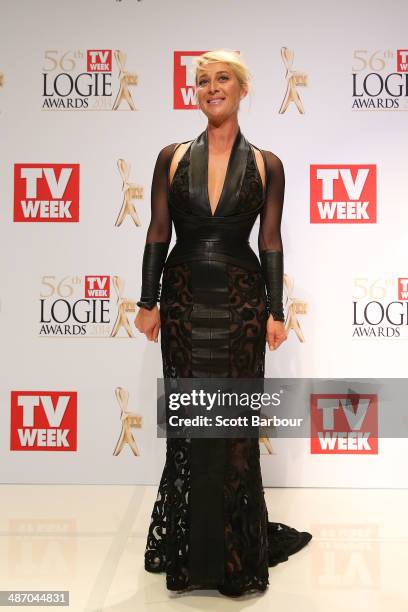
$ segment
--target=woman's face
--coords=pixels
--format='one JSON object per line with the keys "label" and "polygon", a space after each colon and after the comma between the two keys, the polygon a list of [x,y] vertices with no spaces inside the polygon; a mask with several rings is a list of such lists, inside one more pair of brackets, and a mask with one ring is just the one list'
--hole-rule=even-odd
{"label": "woman's face", "polygon": [[235,74],[228,64],[223,62],[211,62],[198,71],[196,91],[198,105],[211,122],[218,124],[225,120],[228,117],[238,112],[240,99],[246,95],[247,91],[245,86],[241,86]]}

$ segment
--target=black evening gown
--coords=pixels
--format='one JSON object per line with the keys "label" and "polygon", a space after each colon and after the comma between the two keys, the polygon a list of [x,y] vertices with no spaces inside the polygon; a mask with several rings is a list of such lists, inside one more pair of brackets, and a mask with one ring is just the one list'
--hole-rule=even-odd
{"label": "black evening gown", "polygon": [[[173,222],[177,240],[164,265],[160,298],[161,346],[164,377],[259,377],[264,377],[267,311],[265,285],[259,260],[249,245],[249,235],[259,213],[260,217],[258,249],[282,249],[280,232],[284,187],[284,174],[280,159],[270,152],[261,150],[266,172],[266,182],[263,186],[252,147],[239,129],[232,148],[222,192],[213,215],[208,196],[208,132],[206,128],[190,145],[179,162],[171,184],[168,173],[171,160],[177,147],[176,143],[162,149],[157,160],[152,182],[152,215],[146,242],[170,242]],[[166,460],[152,513],[145,552],[145,569],[150,572],[166,572],[166,585],[169,590],[216,589],[227,595],[238,595],[252,591],[264,591],[268,585],[268,567],[287,560],[289,555],[303,548],[312,536],[283,524],[269,521],[262,483],[259,438],[195,439],[167,439]]]}

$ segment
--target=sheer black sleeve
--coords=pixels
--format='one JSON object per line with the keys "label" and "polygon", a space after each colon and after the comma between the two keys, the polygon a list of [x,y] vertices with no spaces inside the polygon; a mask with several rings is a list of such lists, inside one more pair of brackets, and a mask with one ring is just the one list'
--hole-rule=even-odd
{"label": "sheer black sleeve", "polygon": [[160,279],[171,239],[172,233],[172,222],[168,205],[169,168],[173,154],[178,145],[174,143],[163,148],[157,158],[153,174],[151,190],[151,218],[147,233],[142,265],[142,276],[141,297],[136,305],[150,310],[155,306],[160,297]]}
{"label": "sheer black sleeve", "polygon": [[283,165],[280,159],[270,151],[262,151],[265,167],[266,194],[264,206],[260,215],[260,223],[258,239],[258,247],[262,271],[265,282],[267,297],[267,307],[268,315],[272,314],[274,320],[284,321],[283,300],[283,248],[280,230],[284,199],[285,183],[285,175]]}

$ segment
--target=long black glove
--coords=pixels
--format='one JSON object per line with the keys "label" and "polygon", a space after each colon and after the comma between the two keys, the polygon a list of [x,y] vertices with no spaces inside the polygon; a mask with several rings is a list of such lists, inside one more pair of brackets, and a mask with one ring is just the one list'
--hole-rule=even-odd
{"label": "long black glove", "polygon": [[268,317],[271,313],[274,320],[285,322],[283,306],[283,251],[263,250],[259,254],[263,276],[265,281],[267,298],[267,309]]}
{"label": "long black glove", "polygon": [[137,304],[139,307],[152,310],[160,298],[160,292],[161,288],[160,279],[163,268],[166,258],[169,246],[169,242],[153,242],[145,244],[142,267],[142,278],[141,297]]}

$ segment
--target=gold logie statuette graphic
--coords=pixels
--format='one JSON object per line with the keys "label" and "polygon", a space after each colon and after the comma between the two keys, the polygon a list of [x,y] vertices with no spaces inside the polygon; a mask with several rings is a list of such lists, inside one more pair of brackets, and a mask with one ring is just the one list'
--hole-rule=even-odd
{"label": "gold logie statuette graphic", "polygon": [[132,218],[136,226],[141,226],[140,220],[134,205],[133,200],[143,198],[143,187],[138,185],[133,184],[128,182],[131,166],[125,160],[119,159],[117,163],[122,179],[122,184],[123,200],[121,208],[114,226],[119,227],[123,222],[124,218],[128,215]]}
{"label": "gold logie statuette graphic", "polygon": [[270,439],[266,437],[263,437],[259,438],[259,444],[263,443],[266,449],[268,454],[274,454],[272,446],[269,440]]}
{"label": "gold logie statuette graphic", "polygon": [[305,113],[297,88],[298,86],[303,87],[307,86],[307,74],[302,72],[292,70],[292,66],[294,57],[294,52],[286,47],[281,47],[281,55],[286,68],[286,89],[284,99],[279,110],[279,114],[283,114],[286,110],[290,102],[295,102],[298,109],[301,114]]}
{"label": "gold logie statuette graphic", "polygon": [[120,50],[115,50],[114,55],[120,72],[119,75],[119,79],[120,87],[113,105],[112,110],[117,110],[124,99],[127,102],[131,110],[136,110],[131,94],[129,90],[129,86],[134,86],[138,84],[138,79],[136,74],[125,71],[126,54]]}
{"label": "gold logie statuette graphic", "polygon": [[2,73],[0,73],[0,86],[1,88],[4,84],[4,74]]}
{"label": "gold logie statuette graphic", "polygon": [[132,428],[142,428],[142,416],[128,411],[128,406],[129,392],[121,387],[117,387],[115,390],[115,394],[119,404],[121,412],[121,417],[122,427],[120,435],[112,455],[117,456],[120,452],[125,444],[129,445],[135,456],[141,456],[132,433]]}
{"label": "gold logie statuette graphic", "polygon": [[298,320],[297,315],[307,314],[307,302],[292,297],[293,294],[294,280],[284,273],[284,285],[286,292],[286,301],[285,306],[287,309],[286,329],[287,335],[292,328],[294,330],[300,342],[304,342],[305,340]]}
{"label": "gold logie statuette graphic", "polygon": [[119,276],[113,276],[112,283],[117,294],[117,306],[118,312],[117,317],[111,332],[110,337],[114,337],[117,336],[119,330],[124,327],[129,337],[133,337],[133,335],[127,314],[130,312],[134,313],[137,309],[136,300],[132,300],[128,298],[123,297],[124,283]]}

